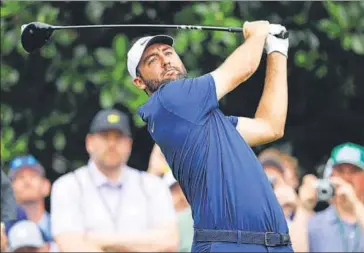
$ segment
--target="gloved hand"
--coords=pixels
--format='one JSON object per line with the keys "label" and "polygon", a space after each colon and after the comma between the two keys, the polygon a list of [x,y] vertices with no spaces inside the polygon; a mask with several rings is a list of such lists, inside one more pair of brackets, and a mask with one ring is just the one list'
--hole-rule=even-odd
{"label": "gloved hand", "polygon": [[264,46],[265,50],[268,55],[273,52],[279,52],[287,57],[288,57],[289,40],[288,39],[281,39],[274,36],[276,34],[278,34],[282,32],[282,31],[286,31],[286,28],[284,26],[277,24],[270,24],[269,27],[269,34],[267,38]]}

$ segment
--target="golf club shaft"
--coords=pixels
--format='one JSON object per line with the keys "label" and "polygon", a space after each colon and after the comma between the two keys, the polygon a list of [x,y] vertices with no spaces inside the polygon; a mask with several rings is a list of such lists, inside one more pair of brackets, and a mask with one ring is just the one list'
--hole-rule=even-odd
{"label": "golf club shaft", "polygon": [[[236,33],[240,33],[244,30],[243,29],[239,27],[222,27],[208,26],[186,25],[170,25],[150,24],[108,24],[104,25],[85,25],[63,26],[51,26],[53,30],[68,29],[78,29],[82,28],[86,29],[91,28],[119,28],[123,27],[128,28],[134,27],[157,28],[171,28],[187,30],[206,30],[223,31]],[[275,35],[276,37],[283,38],[287,38],[288,36],[288,32],[286,32],[279,34]]]}
{"label": "golf club shaft", "polygon": [[198,30],[212,30],[221,31],[238,32],[242,32],[242,28],[234,27],[218,27],[208,26],[186,25],[171,25],[149,24],[107,24],[105,25],[85,25],[63,26],[51,26],[54,30],[65,29],[75,29],[86,28],[84,29],[91,28],[118,28],[125,27],[129,28],[134,27],[157,28],[173,28],[177,29]]}

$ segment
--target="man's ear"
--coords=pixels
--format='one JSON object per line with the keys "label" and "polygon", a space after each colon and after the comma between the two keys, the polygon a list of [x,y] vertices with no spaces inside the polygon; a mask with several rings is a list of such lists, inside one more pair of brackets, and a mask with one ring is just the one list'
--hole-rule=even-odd
{"label": "man's ear", "polygon": [[85,139],[85,145],[86,151],[90,154],[92,150],[92,143],[91,145],[92,141],[92,136],[91,134],[87,134],[86,138]]}
{"label": "man's ear", "polygon": [[136,87],[142,90],[145,90],[147,87],[145,83],[144,82],[141,77],[138,77],[134,78],[133,82]]}

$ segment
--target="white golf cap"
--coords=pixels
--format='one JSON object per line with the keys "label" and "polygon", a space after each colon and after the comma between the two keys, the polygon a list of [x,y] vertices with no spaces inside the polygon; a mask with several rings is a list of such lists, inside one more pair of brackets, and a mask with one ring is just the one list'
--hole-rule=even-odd
{"label": "white golf cap", "polygon": [[169,171],[164,174],[163,177],[163,181],[166,183],[168,187],[172,187],[174,184],[178,183],[174,176],[173,175],[170,169]]}
{"label": "white golf cap", "polygon": [[167,35],[157,35],[153,36],[149,36],[143,37],[137,40],[130,49],[127,55],[127,66],[129,73],[133,79],[136,77],[136,70],[139,63],[141,59],[143,53],[147,47],[153,44],[158,43],[162,43],[167,44],[171,46],[173,46],[174,41],[173,38]]}
{"label": "white golf cap", "polygon": [[44,246],[44,242],[40,229],[37,224],[29,220],[24,220],[16,223],[10,228],[8,237],[9,245],[10,250],[14,251],[15,250],[24,247],[31,247],[40,248]]}

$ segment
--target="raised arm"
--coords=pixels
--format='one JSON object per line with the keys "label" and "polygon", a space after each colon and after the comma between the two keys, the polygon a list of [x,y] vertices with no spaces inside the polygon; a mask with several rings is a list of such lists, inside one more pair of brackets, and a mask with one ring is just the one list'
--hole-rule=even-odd
{"label": "raised arm", "polygon": [[264,45],[269,29],[269,21],[256,21],[254,22],[245,22],[243,28],[243,34],[245,38],[245,42],[240,46],[225,60],[221,66],[211,73],[215,81],[217,98],[219,100],[231,91],[235,89],[238,85],[247,80],[250,76],[254,74],[258,67],[263,53]]}
{"label": "raised arm", "polygon": [[[263,93],[254,118],[239,117],[238,120],[237,129],[240,134],[250,146],[260,145],[274,141],[280,138],[284,135],[284,131],[287,113],[288,101],[287,74],[287,62],[288,40],[279,39],[271,35],[269,35],[265,46],[268,53],[266,75]],[[271,29],[274,28],[270,33],[278,33],[285,28],[279,25],[271,25]]]}

